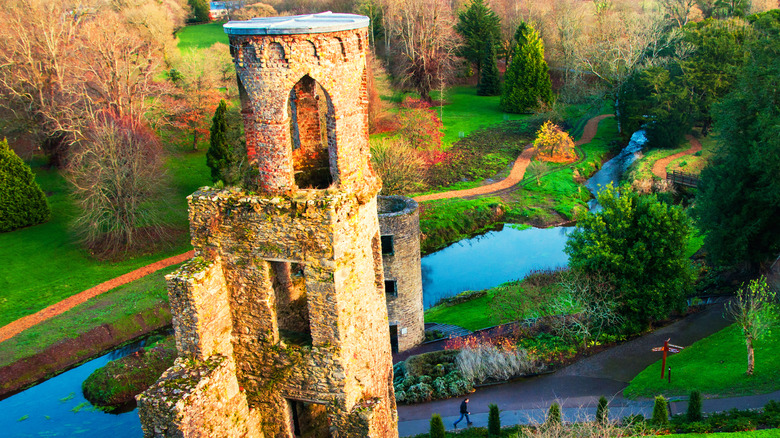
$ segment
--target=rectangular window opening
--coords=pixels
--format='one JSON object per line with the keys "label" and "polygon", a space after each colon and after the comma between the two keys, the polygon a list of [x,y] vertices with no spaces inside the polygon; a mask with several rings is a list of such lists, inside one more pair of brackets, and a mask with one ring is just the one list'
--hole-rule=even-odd
{"label": "rectangular window opening", "polygon": [[398,293],[397,292],[397,284],[396,280],[385,280],[384,282],[385,292],[388,297],[397,297]]}
{"label": "rectangular window opening", "polygon": [[299,345],[312,345],[311,327],[309,318],[308,303],[303,265],[299,263],[279,262],[270,262],[273,288],[276,300],[276,312],[279,337],[289,343]]}
{"label": "rectangular window opening", "polygon": [[315,403],[290,399],[286,399],[290,410],[294,437],[331,438],[330,429],[330,418],[328,417],[325,404]]}
{"label": "rectangular window opening", "polygon": [[394,255],[394,235],[382,235],[381,238],[381,245],[382,255]]}

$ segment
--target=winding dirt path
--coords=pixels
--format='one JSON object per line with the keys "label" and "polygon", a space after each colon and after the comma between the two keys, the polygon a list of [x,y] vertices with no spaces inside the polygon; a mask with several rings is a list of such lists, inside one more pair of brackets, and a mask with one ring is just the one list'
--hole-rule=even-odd
{"label": "winding dirt path", "polygon": [[662,179],[666,179],[667,175],[666,168],[672,161],[683,156],[690,155],[702,150],[702,146],[698,139],[688,134],[684,137],[689,141],[690,147],[688,150],[678,153],[669,156],[658,160],[653,164],[652,173],[656,176]]}
{"label": "winding dirt path", "polygon": [[42,310],[14,321],[0,328],[0,342],[7,340],[27,329],[48,319],[61,314],[86,301],[110,290],[175,264],[180,263],[194,256],[194,250],[189,252],[161,260],[102,283],[47,307]]}
{"label": "winding dirt path", "polygon": [[[445,199],[489,194],[501,191],[509,188],[519,183],[523,179],[526,169],[530,163],[535,151],[534,148],[529,145],[520,155],[516,160],[512,168],[508,177],[498,182],[474,188],[454,191],[443,192],[419,196],[412,199],[419,202],[440,199]],[[613,117],[613,114],[604,114],[592,118],[586,123],[580,140],[575,143],[578,146],[589,143],[597,133],[598,123],[605,118]]]}

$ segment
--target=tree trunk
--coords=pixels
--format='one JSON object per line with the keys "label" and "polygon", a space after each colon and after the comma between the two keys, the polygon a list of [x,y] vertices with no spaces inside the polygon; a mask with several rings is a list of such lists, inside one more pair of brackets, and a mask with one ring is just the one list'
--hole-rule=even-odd
{"label": "tree trunk", "polygon": [[747,356],[747,375],[752,376],[754,371],[754,355],[753,340],[751,336],[746,336]]}
{"label": "tree trunk", "polygon": [[196,151],[198,150],[197,145],[198,138],[198,134],[197,131],[194,131],[193,134],[193,150]]}

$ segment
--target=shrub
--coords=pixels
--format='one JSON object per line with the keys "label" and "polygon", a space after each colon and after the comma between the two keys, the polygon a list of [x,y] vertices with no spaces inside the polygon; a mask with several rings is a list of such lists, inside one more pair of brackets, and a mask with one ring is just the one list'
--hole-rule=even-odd
{"label": "shrub", "polygon": [[465,379],[473,383],[480,383],[488,381],[499,381],[538,371],[538,367],[528,354],[526,350],[519,348],[507,338],[497,338],[489,339],[475,336],[471,336],[464,339],[460,338],[448,342],[446,348],[460,348],[456,361],[458,368]]}
{"label": "shrub", "polygon": [[500,415],[498,407],[496,404],[489,404],[488,430],[489,436],[499,437],[501,433]]}
{"label": "shrub", "polygon": [[689,422],[696,422],[702,420],[702,400],[700,391],[695,390],[690,393],[688,403],[686,417]]}
{"label": "shrub", "polygon": [[534,141],[534,146],[538,159],[551,162],[569,162],[577,158],[574,143],[570,135],[548,120],[539,130]]}
{"label": "shrub", "polygon": [[23,162],[9,146],[6,139],[0,142],[0,233],[45,222],[50,219],[50,208],[43,192],[36,182],[33,174],[29,166]]}
{"label": "shrub", "polygon": [[668,404],[665,398],[659,395],[655,399],[653,410],[653,414],[651,422],[655,425],[662,426],[668,424],[669,418]]}
{"label": "shrub", "polygon": [[548,411],[546,420],[545,424],[548,425],[562,424],[561,408],[559,404],[555,402],[553,402],[550,407]]}
{"label": "shrub", "polygon": [[399,132],[409,143],[413,147],[418,150],[439,150],[441,147],[441,140],[444,134],[439,130],[444,126],[435,110],[423,108],[413,108],[412,105],[405,102],[404,105],[408,109],[402,109],[398,114],[398,120],[400,125]]}
{"label": "shrub", "polygon": [[608,422],[609,411],[608,404],[608,400],[602,395],[599,399],[596,411],[596,421],[600,424],[604,424]]}
{"label": "shrub", "polygon": [[430,438],[445,438],[446,434],[445,433],[445,429],[442,418],[439,414],[433,414],[430,421]]}
{"label": "shrub", "polygon": [[416,151],[412,148],[407,140],[400,138],[389,139],[385,138],[371,141],[371,163],[373,168],[383,181],[382,195],[404,195],[422,189],[425,184],[425,164]]}

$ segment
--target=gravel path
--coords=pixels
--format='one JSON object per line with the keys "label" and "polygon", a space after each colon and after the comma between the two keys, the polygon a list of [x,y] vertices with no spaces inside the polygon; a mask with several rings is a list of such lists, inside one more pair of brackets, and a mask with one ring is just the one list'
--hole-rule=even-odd
{"label": "gravel path", "polygon": [[[440,199],[445,199],[489,194],[510,188],[522,181],[526,169],[530,163],[535,151],[534,148],[529,145],[520,155],[516,160],[508,177],[501,181],[495,183],[474,188],[454,191],[436,193],[415,197],[414,200],[419,202]],[[604,114],[592,118],[586,123],[580,140],[576,142],[577,146],[588,143],[593,139],[597,132],[599,122],[603,119],[614,116],[611,114]]]}
{"label": "gravel path", "polygon": [[674,160],[683,156],[690,155],[702,150],[702,146],[698,139],[690,135],[685,135],[690,144],[690,148],[687,150],[658,160],[653,164],[652,171],[654,175],[662,179],[666,179],[667,174],[666,169],[669,164]]}

